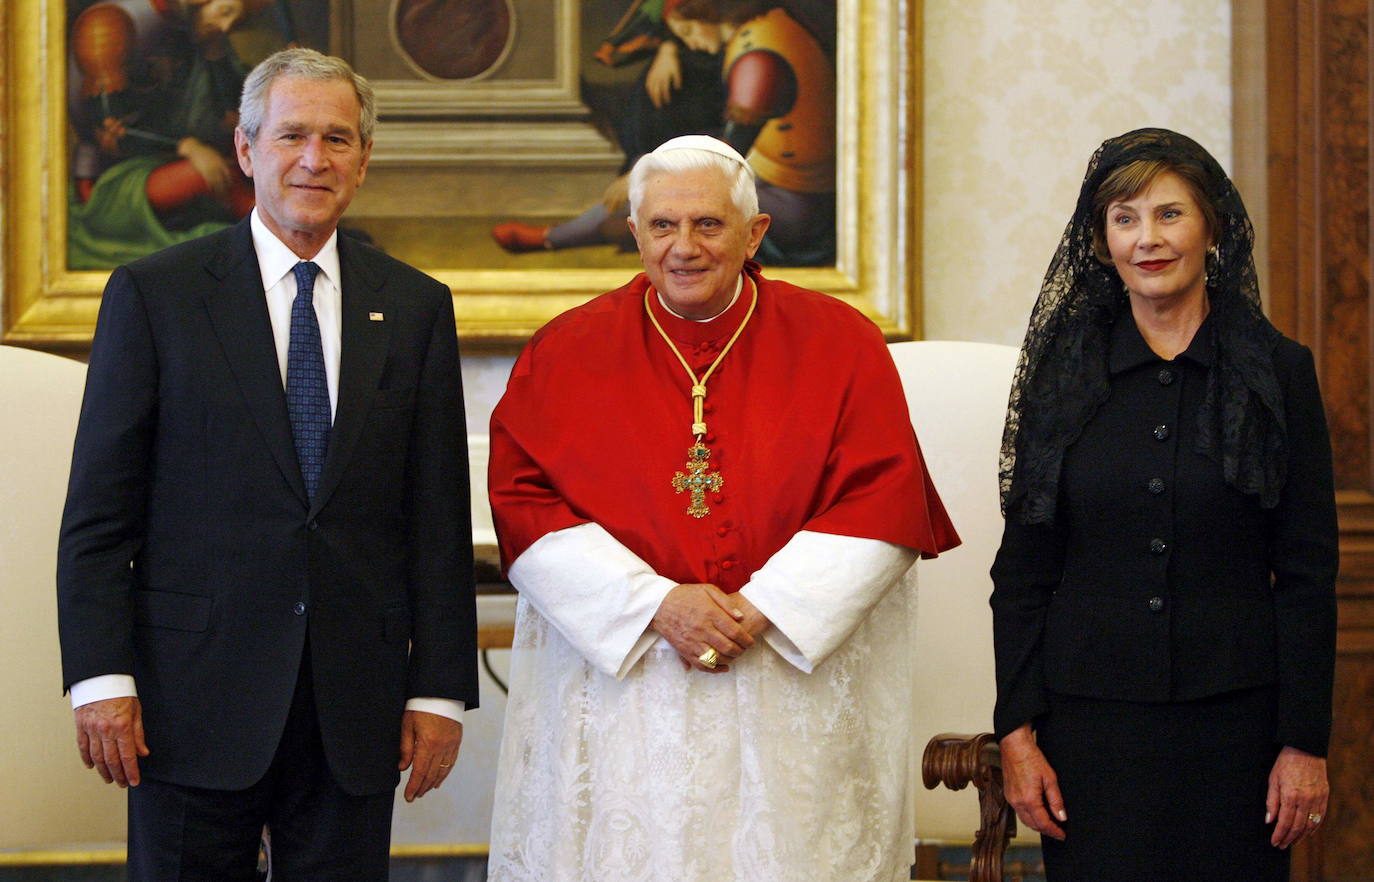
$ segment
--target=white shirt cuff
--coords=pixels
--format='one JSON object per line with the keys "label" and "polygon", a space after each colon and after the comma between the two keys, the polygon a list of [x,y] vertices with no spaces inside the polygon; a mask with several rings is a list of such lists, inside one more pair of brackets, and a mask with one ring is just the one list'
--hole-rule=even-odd
{"label": "white shirt cuff", "polygon": [[543,535],[517,558],[509,568],[509,581],[598,671],[621,680],[660,636],[647,629],[664,598],[677,584],[659,575],[646,563],[596,523],[585,523]]}
{"label": "white shirt cuff", "polygon": [[909,548],[879,540],[801,530],[757,572],[740,592],[773,623],[763,636],[767,644],[802,672],[810,673],[841,645],[874,607],[917,560],[918,554]]}
{"label": "white shirt cuff", "polygon": [[430,713],[450,719],[462,724],[465,711],[465,701],[437,698],[416,697],[407,700],[405,704],[405,710]]}
{"label": "white shirt cuff", "polygon": [[[134,679],[131,675],[110,674],[79,681],[71,686],[70,693],[73,709],[97,701],[123,697],[137,697]],[[413,698],[406,701],[405,709],[435,714],[462,723],[465,711],[465,701],[435,698]]]}
{"label": "white shirt cuff", "polygon": [[98,701],[124,697],[137,697],[137,692],[133,676],[126,674],[108,674],[85,679],[72,684],[69,691],[73,709]]}

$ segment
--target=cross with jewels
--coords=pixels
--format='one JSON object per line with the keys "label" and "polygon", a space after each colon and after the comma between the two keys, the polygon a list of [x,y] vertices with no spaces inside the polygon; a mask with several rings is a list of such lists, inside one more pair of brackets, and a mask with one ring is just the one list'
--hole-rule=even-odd
{"label": "cross with jewels", "polygon": [[688,473],[677,472],[672,479],[672,486],[677,493],[688,491],[690,495],[690,503],[685,512],[695,518],[702,518],[709,514],[710,510],[705,503],[705,493],[719,491],[723,486],[723,478],[719,472],[706,472],[710,450],[699,441],[689,448],[689,459],[685,466]]}

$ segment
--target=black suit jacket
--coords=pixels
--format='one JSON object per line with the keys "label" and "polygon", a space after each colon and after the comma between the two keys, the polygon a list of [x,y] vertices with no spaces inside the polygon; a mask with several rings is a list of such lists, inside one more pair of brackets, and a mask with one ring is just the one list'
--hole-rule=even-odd
{"label": "black suit jacket", "polygon": [[339,785],[353,793],[381,792],[396,786],[401,713],[408,696],[440,697],[477,705],[475,626],[465,428],[455,327],[449,291],[438,281],[345,236],[338,238],[342,283],[342,347],[335,423],[314,505],[308,503],[293,444],[285,397],[248,220],[232,228],[161,252],[114,271],[105,291],[91,356],[59,546],[58,591],[64,686],[100,674],[133,673],[143,707],[150,756],[140,762],[146,776],[189,786],[236,790],[252,785],[267,769],[284,725],[304,648],[308,645],[325,752]]}
{"label": "black suit jacket", "polygon": [[1055,526],[1026,526],[1009,517],[994,566],[992,599],[998,685],[995,727],[998,738],[1048,710],[1047,691],[1092,698],[1146,702],[1185,701],[1256,686],[1277,686],[1278,722],[1273,741],[1325,756],[1330,731],[1335,639],[1335,584],[1338,556],[1331,448],[1311,353],[1306,347],[1282,337],[1271,350],[1286,420],[1286,479],[1277,508],[1261,509],[1257,498],[1225,484],[1219,463],[1197,452],[1198,415],[1215,353],[1208,320],[1185,352],[1168,363],[1152,353],[1125,309],[1113,328],[1110,352],[1110,396],[1065,455]]}

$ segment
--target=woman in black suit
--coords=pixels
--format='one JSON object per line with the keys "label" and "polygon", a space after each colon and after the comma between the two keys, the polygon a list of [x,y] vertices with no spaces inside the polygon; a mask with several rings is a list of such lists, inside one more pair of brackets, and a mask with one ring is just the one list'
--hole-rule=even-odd
{"label": "woman in black suit", "polygon": [[1027,333],[1011,395],[1002,456],[1004,538],[992,571],[998,694],[994,725],[1002,746],[1006,793],[1024,824],[1041,832],[1050,880],[1288,879],[1288,846],[1314,831],[1325,813],[1335,626],[1336,525],[1330,446],[1311,353],[1276,330],[1262,314],[1252,256],[1253,231],[1240,196],[1215,160],[1193,140],[1163,129],[1142,129],[1106,141],[1090,161],[1075,211],[1044,281]]}

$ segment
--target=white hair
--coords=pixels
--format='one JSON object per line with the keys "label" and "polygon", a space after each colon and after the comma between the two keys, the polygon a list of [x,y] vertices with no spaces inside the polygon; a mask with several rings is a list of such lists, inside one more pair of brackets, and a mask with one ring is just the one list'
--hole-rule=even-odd
{"label": "white hair", "polygon": [[674,147],[645,154],[635,164],[630,173],[629,184],[630,215],[638,220],[637,209],[641,203],[647,178],[656,173],[673,174],[704,169],[716,169],[721,171],[729,185],[731,200],[747,221],[758,215],[758,201],[754,172],[747,162],[739,161],[715,150],[686,147]]}

